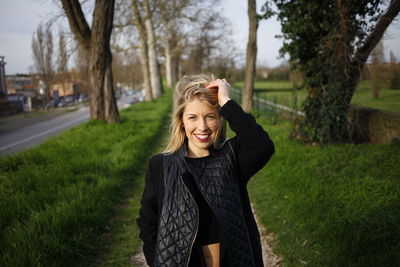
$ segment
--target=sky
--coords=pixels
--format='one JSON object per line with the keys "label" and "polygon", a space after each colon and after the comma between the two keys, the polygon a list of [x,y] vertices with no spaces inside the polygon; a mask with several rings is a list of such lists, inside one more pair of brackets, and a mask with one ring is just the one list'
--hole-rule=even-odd
{"label": "sky", "polygon": [[[30,68],[33,64],[31,44],[32,36],[40,22],[45,22],[51,17],[56,15],[60,12],[52,0],[0,0],[0,56],[5,56],[6,66],[6,74],[26,73],[30,73]],[[258,49],[257,60],[258,64],[266,65],[270,67],[274,67],[282,63],[283,59],[278,59],[279,53],[279,49],[282,45],[282,41],[274,36],[280,34],[280,23],[274,18],[271,19],[261,22],[258,29]],[[221,0],[221,5],[217,7],[221,9],[221,14],[229,20],[231,24],[232,39],[235,43],[238,50],[244,57],[247,43],[248,29],[247,4],[247,0]],[[386,33],[385,37],[384,46],[387,54],[390,49],[400,59],[400,20],[390,26]],[[258,11],[264,2],[264,0],[257,0]],[[66,28],[67,26],[65,22],[59,20],[57,24]],[[57,25],[54,29],[58,29]]]}

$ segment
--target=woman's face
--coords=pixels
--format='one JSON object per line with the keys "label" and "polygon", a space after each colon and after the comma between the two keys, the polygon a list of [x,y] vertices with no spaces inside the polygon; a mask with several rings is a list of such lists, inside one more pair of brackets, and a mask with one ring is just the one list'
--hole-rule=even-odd
{"label": "woman's face", "polygon": [[216,137],[217,129],[218,129],[219,115],[216,108],[210,106],[205,102],[200,101],[197,97],[191,101],[186,104],[182,118],[185,132],[188,139],[188,144],[189,148],[188,155],[190,157],[201,157],[209,155],[208,147],[213,143]]}

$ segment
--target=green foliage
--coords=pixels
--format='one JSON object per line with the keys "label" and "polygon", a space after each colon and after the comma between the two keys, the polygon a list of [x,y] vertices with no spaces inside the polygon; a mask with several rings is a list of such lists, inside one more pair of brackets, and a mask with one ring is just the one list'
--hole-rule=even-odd
{"label": "green foliage", "polygon": [[302,128],[304,133],[312,140],[324,143],[340,143],[349,141],[347,125],[347,111],[360,74],[359,66],[355,60],[356,51],[361,47],[373,29],[374,24],[382,13],[381,1],[369,0],[343,2],[339,5],[334,1],[302,0],[298,1],[282,0],[274,0],[279,11],[278,16],[282,26],[282,36],[284,44],[280,51],[282,55],[288,53],[293,67],[303,73],[304,85],[309,91],[309,96],[303,107],[307,116]]}
{"label": "green foliage", "polygon": [[106,124],[100,121],[93,120],[71,129],[37,147],[13,156],[0,158],[0,266],[86,266],[96,261],[101,249],[102,235],[108,222],[116,207],[124,198],[124,188],[133,183],[143,171],[147,157],[152,153],[153,145],[166,126],[165,122],[170,110],[170,92],[153,102],[139,103],[120,112],[122,121],[118,124]]}
{"label": "green foliage", "polygon": [[282,123],[274,126],[261,116],[259,121],[268,132],[275,144],[276,152],[267,165],[251,179],[248,186],[251,199],[267,231],[275,234],[277,240],[274,252],[284,257],[284,266],[363,266],[398,266],[400,262],[400,209],[400,180],[398,179],[400,155],[400,147],[395,145],[381,145],[375,144],[355,145],[351,144],[319,146],[306,146],[288,138],[291,127],[289,123]]}

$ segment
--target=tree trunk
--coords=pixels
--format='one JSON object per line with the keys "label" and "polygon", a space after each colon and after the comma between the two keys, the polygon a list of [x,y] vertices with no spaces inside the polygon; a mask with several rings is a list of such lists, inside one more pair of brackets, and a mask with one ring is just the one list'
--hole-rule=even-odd
{"label": "tree trunk", "polygon": [[257,46],[257,30],[258,26],[256,10],[256,0],[248,0],[248,6],[249,28],[249,34],[247,47],[246,62],[245,80],[244,84],[242,100],[242,106],[245,111],[251,111],[253,104],[253,98],[252,100],[254,85],[254,81],[256,64]]}
{"label": "tree trunk", "polygon": [[110,49],[110,38],[113,24],[114,6],[115,0],[96,0],[93,16],[92,29],[90,29],[85,18],[80,4],[78,0],[62,0],[62,5],[68,19],[70,27],[79,43],[88,51],[89,57],[89,78],[91,87],[90,96],[91,119],[99,119],[109,123],[120,122],[119,114],[114,93],[113,82],[112,69],[111,65],[112,61],[112,57]]}
{"label": "tree trunk", "polygon": [[172,88],[173,84],[177,82],[177,77],[179,65],[179,50],[177,38],[177,35],[174,28],[168,28],[168,37],[165,42],[165,56],[166,60],[165,63],[166,75],[167,85]]}
{"label": "tree trunk", "polygon": [[170,41],[167,39],[165,42],[165,62],[166,78],[166,82],[167,86],[172,87],[173,82],[172,79],[172,67],[173,69],[172,62],[172,54],[170,46]]}
{"label": "tree trunk", "polygon": [[151,81],[153,97],[157,98],[161,95],[162,89],[160,80],[161,78],[158,66],[156,51],[155,36],[153,24],[151,10],[150,12],[149,0],[144,0],[143,4],[145,15],[145,25],[147,36],[148,45],[149,65]]}
{"label": "tree trunk", "polygon": [[141,60],[143,68],[143,75],[145,94],[145,100],[147,101],[151,101],[153,100],[153,96],[151,82],[149,65],[148,50],[147,42],[146,33],[142,18],[139,11],[136,0],[132,0],[132,5],[131,5],[135,18],[135,26],[139,33],[140,48],[141,54]]}

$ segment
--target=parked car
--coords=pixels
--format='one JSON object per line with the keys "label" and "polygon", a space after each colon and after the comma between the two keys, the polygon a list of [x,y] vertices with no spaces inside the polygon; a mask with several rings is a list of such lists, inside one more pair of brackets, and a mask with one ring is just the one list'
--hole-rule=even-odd
{"label": "parked car", "polygon": [[80,93],[82,94],[79,94],[78,98],[78,102],[83,102],[87,101],[88,98],[87,95]]}
{"label": "parked car", "polygon": [[64,97],[60,97],[58,103],[57,102],[57,107],[64,107],[65,105],[65,101]]}
{"label": "parked car", "polygon": [[65,96],[65,103],[66,105],[70,105],[75,103],[75,97],[73,96]]}

